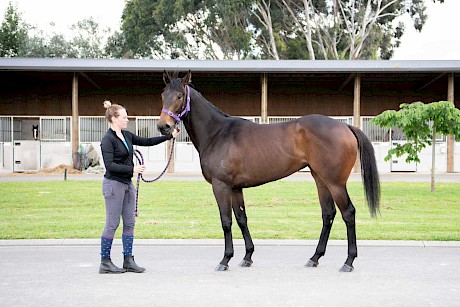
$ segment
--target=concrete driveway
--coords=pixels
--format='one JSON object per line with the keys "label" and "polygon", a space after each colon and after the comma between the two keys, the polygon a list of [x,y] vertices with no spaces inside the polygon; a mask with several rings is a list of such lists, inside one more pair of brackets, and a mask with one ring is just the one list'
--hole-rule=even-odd
{"label": "concrete driveway", "polygon": [[[434,242],[358,241],[359,255],[354,264],[356,270],[351,273],[340,273],[339,269],[346,258],[346,241],[331,241],[326,254],[320,261],[320,266],[316,268],[304,268],[305,263],[315,250],[316,241],[269,240],[255,240],[256,249],[252,268],[241,268],[237,266],[244,254],[244,247],[240,239],[235,241],[235,257],[230,263],[230,270],[224,273],[214,271],[223,254],[223,240],[137,240],[134,250],[136,262],[148,269],[143,274],[127,273],[116,275],[98,275],[99,255],[98,240],[0,240],[0,253],[2,266],[0,284],[0,306],[458,306],[460,295],[460,243]],[[122,265],[121,243],[117,241],[112,250],[112,258],[115,264]]]}

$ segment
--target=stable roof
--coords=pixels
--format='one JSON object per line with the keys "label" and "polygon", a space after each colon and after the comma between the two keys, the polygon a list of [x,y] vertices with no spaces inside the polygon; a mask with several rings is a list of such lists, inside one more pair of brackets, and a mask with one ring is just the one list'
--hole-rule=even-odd
{"label": "stable roof", "polygon": [[460,60],[351,60],[242,60],[164,60],[142,59],[77,59],[45,58],[0,58],[0,71],[52,71],[57,72],[80,71],[96,71],[100,72],[107,71],[130,72],[152,72],[180,70],[187,70],[207,72],[272,73],[379,73],[423,72],[452,73],[460,72]]}

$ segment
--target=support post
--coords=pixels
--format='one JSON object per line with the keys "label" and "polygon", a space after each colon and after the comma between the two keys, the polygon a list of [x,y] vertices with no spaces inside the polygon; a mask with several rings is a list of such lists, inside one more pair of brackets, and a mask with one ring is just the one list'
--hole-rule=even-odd
{"label": "support post", "polygon": [[74,72],[72,83],[72,129],[71,127],[72,133],[72,156],[74,168],[77,164],[77,153],[79,145],[79,128],[78,130],[79,122],[79,114],[78,91],[78,75]]}
{"label": "support post", "polygon": [[268,78],[266,73],[261,74],[261,123],[268,123]]}
{"label": "support post", "polygon": [[[361,74],[357,73],[355,76],[354,83],[354,90],[353,111],[353,125],[358,128],[360,128],[360,102],[361,80]],[[358,154],[356,162],[354,166],[354,172],[360,172],[360,159],[359,154]]]}
{"label": "support post", "polygon": [[[447,135],[447,172],[449,173],[453,173],[454,171],[454,139],[453,135],[449,135],[448,137]],[[454,103],[454,75],[455,74],[451,73],[448,76],[448,87],[447,100],[451,102],[452,103]]]}

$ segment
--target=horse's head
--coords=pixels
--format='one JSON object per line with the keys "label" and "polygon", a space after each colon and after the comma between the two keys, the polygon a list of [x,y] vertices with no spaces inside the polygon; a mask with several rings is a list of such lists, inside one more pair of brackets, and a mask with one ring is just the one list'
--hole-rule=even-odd
{"label": "horse's head", "polygon": [[188,110],[189,106],[187,103],[187,97],[189,97],[189,89],[187,89],[187,85],[191,82],[191,72],[189,71],[183,78],[179,78],[177,73],[174,73],[172,77],[165,71],[163,74],[163,79],[166,85],[161,95],[162,99],[162,111],[160,115],[160,118],[157,124],[158,130],[164,135],[172,133],[172,132],[176,125],[180,121],[180,117],[185,115]]}

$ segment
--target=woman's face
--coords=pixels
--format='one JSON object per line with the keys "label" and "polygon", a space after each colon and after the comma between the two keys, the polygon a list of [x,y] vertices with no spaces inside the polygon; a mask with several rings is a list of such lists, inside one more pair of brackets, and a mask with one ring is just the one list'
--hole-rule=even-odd
{"label": "woman's face", "polygon": [[127,113],[125,109],[120,109],[118,117],[113,117],[112,120],[112,124],[116,127],[120,128],[121,129],[126,129],[129,121],[128,118]]}

